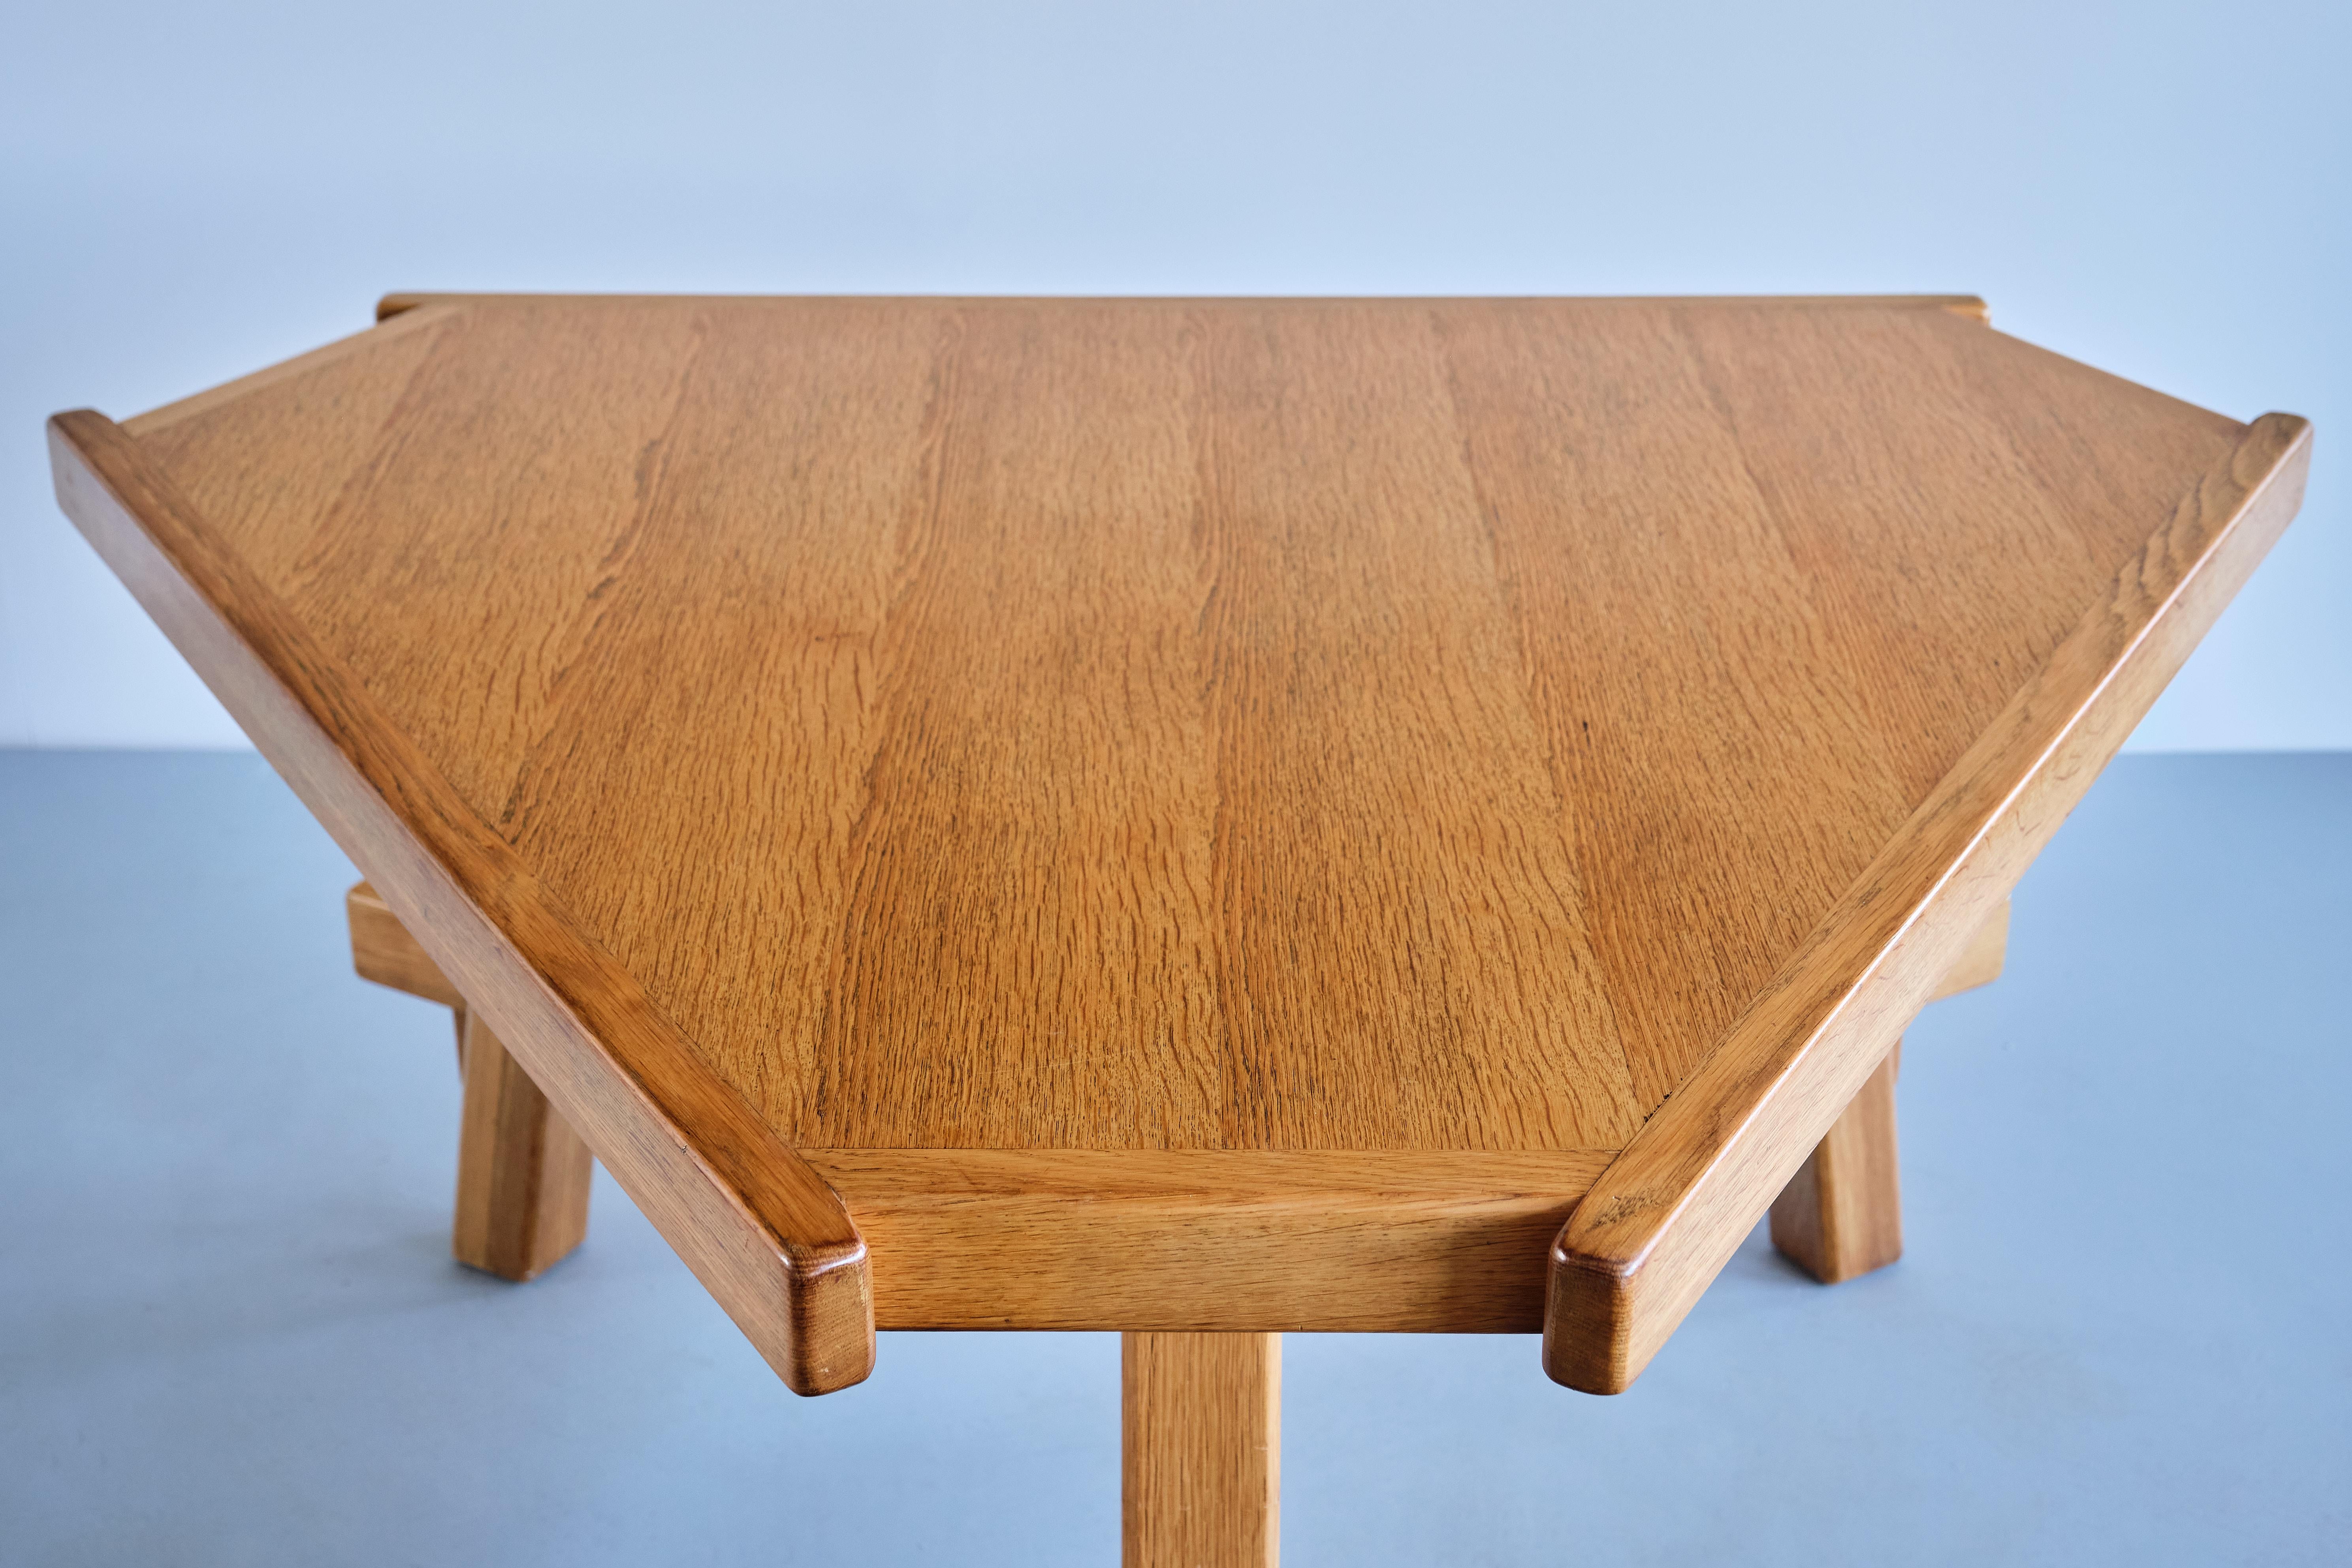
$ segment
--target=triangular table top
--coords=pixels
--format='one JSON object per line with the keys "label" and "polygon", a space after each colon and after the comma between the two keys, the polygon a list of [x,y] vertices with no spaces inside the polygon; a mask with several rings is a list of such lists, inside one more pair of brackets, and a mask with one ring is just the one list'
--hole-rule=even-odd
{"label": "triangular table top", "polygon": [[1631,1381],[1869,1072],[2294,511],[2309,440],[2291,416],[2238,424],[1993,332],[1974,300],[1087,300],[394,297],[373,330],[119,426],[86,413],[53,423],[65,507],[520,1060],[794,1387],[855,1382],[881,1326],[1545,1330],[1553,1375],[1597,1390]]}

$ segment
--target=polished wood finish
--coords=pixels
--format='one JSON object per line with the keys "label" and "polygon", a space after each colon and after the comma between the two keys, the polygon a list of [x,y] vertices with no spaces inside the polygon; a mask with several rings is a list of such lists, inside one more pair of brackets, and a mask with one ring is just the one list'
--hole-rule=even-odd
{"label": "polished wood finish", "polygon": [[1126,1333],[1122,1337],[1123,1568],[1273,1568],[1279,1556],[1280,1335],[1274,1333]]}
{"label": "polished wood finish", "polygon": [[[1628,1383],[1983,929],[2027,861],[2291,513],[2309,447],[2300,420],[2237,424],[1990,332],[1969,301],[614,299],[457,297],[415,300],[353,340],[118,426],[89,413],[54,423],[62,499],[453,980],[797,1387],[862,1375],[872,1302],[898,1321],[1075,1322],[1090,1262],[1109,1285],[1098,1327],[1526,1326],[1527,1275],[1478,1259],[1574,1203],[1548,1255],[1547,1367],[1580,1388]],[[1391,1270],[1361,1233],[1395,1166],[1441,1259]],[[1163,1238],[1195,1224],[1254,1243],[1192,1252]],[[1113,1318],[1164,1299],[1172,1321]]]}
{"label": "polished wood finish", "polygon": [[753,1343],[789,1387],[814,1395],[859,1381],[872,1370],[873,1332],[864,1244],[835,1194],[710,1071],[642,988],[451,788],[347,665],[319,644],[303,622],[212,533],[202,517],[130,433],[97,413],[66,413],[49,422],[60,504],[412,933],[421,932],[434,959]]}
{"label": "polished wood finish", "polygon": [[[1816,308],[1852,311],[1858,308],[1939,309],[1981,324],[1990,324],[1990,310],[1986,300],[1974,295],[1919,296],[1838,296],[1723,297],[1626,297],[1574,300],[1576,308],[1586,310],[1629,307],[1648,308],[1751,310],[1762,307],[1777,310]],[[379,322],[427,306],[471,303],[491,305],[558,301],[570,305],[675,305],[679,296],[558,295],[436,291],[395,291],[380,297],[374,312]],[[692,297],[697,303],[737,304],[757,302],[765,297]]]}
{"label": "polished wood finish", "polygon": [[[1889,1264],[1902,1256],[1902,1228],[1895,1092],[1902,1049],[1899,1039],[1879,1069],[1864,1085],[1770,1207],[1770,1234],[1777,1249],[1825,1283],[1835,1283]],[[2011,904],[2003,898],[1928,996],[1935,1001],[1990,984],[2000,977],[2004,965]]]}
{"label": "polished wood finish", "polygon": [[875,1314],[881,1328],[1538,1333],[1544,1321],[1547,1245],[1612,1156],[1606,1150],[1506,1154],[1019,1151],[811,1151],[803,1155],[842,1193],[874,1253]]}
{"label": "polished wood finish", "polygon": [[1581,1202],[1555,1243],[1545,1336],[1545,1368],[1557,1381],[1592,1392],[1617,1392],[1630,1385],[1830,1128],[1870,1073],[2289,521],[2301,502],[2311,447],[2308,423],[2275,413],[2259,418],[2210,466],[1874,859],[1697,1070],[1659,1110]]}
{"label": "polished wood finish", "polygon": [[519,1062],[504,1048],[478,1014],[465,1014],[462,1056],[465,1085],[453,1241],[458,1261],[510,1281],[530,1281],[569,1254],[585,1236],[593,1166],[590,1149],[557,1113]]}
{"label": "polished wood finish", "polygon": [[[1684,681],[1706,708],[1661,727],[1641,692],[1571,694],[1561,681],[1596,662],[1580,632],[1634,619],[1557,612],[1598,586],[1663,603],[1681,550],[1609,557],[1622,534],[1609,515],[1721,499],[1621,491],[1696,443],[1715,334],[1760,322],[1857,372],[1907,353],[1967,368],[1994,339],[1943,309],[1139,305],[520,300],[421,306],[382,329],[405,336],[195,412],[152,415],[137,428],[198,489],[257,441],[287,485],[271,509],[349,514],[334,530],[240,529],[405,697],[402,721],[650,985],[708,1059],[793,1143],[824,1147],[1616,1148],[1801,928],[1798,903],[1740,891],[1789,852],[1766,826],[1787,816],[1817,838],[1846,834],[1913,714],[1835,710],[1781,676],[1813,655],[1793,634],[1815,612],[1797,574],[1769,575],[1731,630],[1760,634]],[[1513,427],[1559,415],[1542,375],[1567,370],[1665,404],[1595,437],[1648,436],[1656,450],[1592,451],[1603,474],[1526,473],[1563,448]],[[422,377],[400,438],[471,465],[374,474],[363,451],[321,452],[302,399],[333,396],[339,434]],[[1557,580],[1559,493],[1601,502],[1578,585]],[[625,893],[675,877],[725,940],[696,942]],[[1610,779],[1693,748],[1721,773],[1629,796]],[[1591,758],[1552,744],[1571,695],[1604,720]],[[1387,401],[1323,415],[1286,396],[1295,379]],[[1862,758],[1830,774],[1794,765],[1843,725]],[[457,390],[509,378],[495,442]],[[571,382],[594,370],[646,406],[599,395],[583,431]],[[1734,816],[1689,842],[1667,833],[1720,789]],[[1672,624],[1626,652],[1665,669],[1692,657]],[[1724,668],[1748,668],[1775,712],[1742,716]],[[688,706],[656,715],[637,675],[659,664]],[[696,767],[654,766],[653,723],[689,742]],[[762,836],[710,854],[697,835],[741,818]],[[1142,876],[1123,898],[1085,871],[1127,858]],[[2065,556],[2025,586],[2026,610],[2064,590]],[[1712,523],[1762,546],[1756,504]],[[675,605],[708,595],[715,608],[681,641]],[[1489,781],[1482,796],[1423,787],[1464,773]],[[1339,541],[1364,553],[1360,576],[1328,571]],[[569,444],[583,461],[542,477],[532,465]],[[2002,648],[1971,664],[1998,700]],[[1726,439],[1706,480],[1741,485]],[[1662,971],[1729,983],[1659,986]],[[1360,945],[1354,919],[1393,923]],[[1360,470],[1368,433],[1388,454]]]}
{"label": "polished wood finish", "polygon": [[1775,1248],[1824,1283],[1836,1283],[1893,1263],[1902,1256],[1903,1243],[1895,1101],[1900,1041],[1865,1082],[1770,1207],[1770,1236]]}

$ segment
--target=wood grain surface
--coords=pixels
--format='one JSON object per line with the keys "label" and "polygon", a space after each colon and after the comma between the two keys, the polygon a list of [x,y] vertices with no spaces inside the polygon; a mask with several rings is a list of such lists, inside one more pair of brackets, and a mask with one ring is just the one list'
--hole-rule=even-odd
{"label": "wood grain surface", "polygon": [[1278,1333],[1126,1333],[1122,1341],[1122,1568],[1276,1568],[1279,1545],[1281,1342]]}
{"label": "wood grain surface", "polygon": [[1028,1151],[810,1151],[803,1155],[842,1194],[874,1253],[875,1313],[881,1328],[1535,1333],[1543,1325],[1547,1244],[1612,1155],[1608,1150],[1498,1154]]}
{"label": "wood grain surface", "polygon": [[412,933],[500,1040],[795,1392],[827,1393],[870,1375],[874,1335],[865,1246],[835,1193],[694,1056],[640,988],[458,800],[347,666],[327,653],[211,531],[121,426],[84,411],[50,420],[50,449],[61,506]]}
{"label": "wood grain surface", "polygon": [[[393,297],[379,328],[105,433],[112,467],[218,567],[189,591],[217,619],[266,618],[300,660],[263,664],[286,690],[338,672],[331,746],[373,758],[365,870],[469,997],[471,963],[519,995],[584,964],[628,1026],[487,1015],[534,1072],[580,1056],[613,1082],[708,1085],[651,1103],[723,1189],[774,1169],[825,1246],[850,1245],[833,1190],[893,1252],[872,1288],[918,1322],[1063,1321],[1081,1291],[1034,1249],[1073,1172],[1123,1197],[1099,1206],[1122,1312],[1170,1284],[1192,1326],[1297,1323],[1301,1301],[1249,1284],[1286,1245],[1331,1291],[1318,1321],[1426,1322],[1452,1281],[1493,1279],[1486,1322],[1523,1325],[1514,1270],[1367,1267],[1360,1156],[1386,1155],[1448,1186],[1423,1240],[1472,1257],[1540,1207],[1582,1197],[1551,1265],[1550,1366],[1581,1386],[1622,1385],[1713,1272],[1718,1229],[1755,1219],[1974,936],[2105,751],[2056,739],[2128,727],[2260,548],[2188,559],[2213,530],[2252,540],[2221,516],[2303,461],[2290,420],[2242,426],[1990,331],[1973,300],[954,300]],[[1302,1165],[1221,1166],[1252,1203],[1278,1169],[1294,1228],[1221,1266],[1152,1239],[1167,1157],[1284,1155]],[[254,677],[211,640],[181,638],[216,688]],[[959,1297],[953,1281],[993,1237],[1012,1261]],[[1556,1189],[1479,1158],[1559,1155]],[[449,856],[500,869],[453,886]]]}

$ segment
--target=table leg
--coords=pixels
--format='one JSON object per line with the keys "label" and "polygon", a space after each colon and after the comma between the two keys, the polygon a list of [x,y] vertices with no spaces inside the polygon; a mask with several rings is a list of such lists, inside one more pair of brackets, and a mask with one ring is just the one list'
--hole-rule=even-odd
{"label": "table leg", "polygon": [[475,1011],[461,1009],[461,1061],[465,1082],[453,1250],[459,1261],[510,1281],[530,1280],[567,1255],[584,1237],[593,1164],[589,1150]]}
{"label": "table leg", "polygon": [[1280,1376],[1280,1334],[1233,1333],[1129,1333],[1123,1335],[1123,1564],[1129,1568],[1273,1568],[1278,1553]]}
{"label": "table leg", "polygon": [[1835,1283],[1895,1262],[1903,1251],[1895,1097],[1901,1050],[1899,1040],[1770,1208],[1770,1236],[1775,1248],[1824,1283]]}

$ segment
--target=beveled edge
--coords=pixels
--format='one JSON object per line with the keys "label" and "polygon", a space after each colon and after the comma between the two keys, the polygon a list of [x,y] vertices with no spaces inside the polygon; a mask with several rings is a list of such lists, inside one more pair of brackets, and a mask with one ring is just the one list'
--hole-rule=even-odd
{"label": "beveled edge", "polygon": [[86,409],[53,416],[47,429],[58,504],[400,918],[661,1232],[790,1388],[805,1395],[834,1391],[868,1376],[876,1351],[867,1249],[838,1195],[733,1092],[714,1076],[625,968],[582,927],[395,727],[362,685],[209,531],[198,514],[123,428]]}
{"label": "beveled edge", "polygon": [[2267,413],[2247,428],[2228,457],[2207,473],[1895,837],[1696,1071],[1653,1115],[1573,1211],[1551,1249],[1542,1361],[1553,1380],[1591,1394],[1626,1389],[1704,1291],[2037,853],[2293,517],[2302,499],[2312,439],[2306,420]]}

